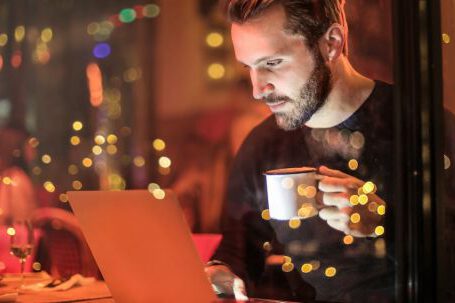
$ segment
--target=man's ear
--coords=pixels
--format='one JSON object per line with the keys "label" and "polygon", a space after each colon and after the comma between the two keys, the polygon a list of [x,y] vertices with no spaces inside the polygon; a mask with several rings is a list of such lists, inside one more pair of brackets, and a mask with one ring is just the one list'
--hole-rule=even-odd
{"label": "man's ear", "polygon": [[345,36],[345,30],[343,26],[337,23],[333,23],[326,32],[320,39],[319,44],[322,55],[326,62],[330,62],[334,61],[342,55],[346,37]]}

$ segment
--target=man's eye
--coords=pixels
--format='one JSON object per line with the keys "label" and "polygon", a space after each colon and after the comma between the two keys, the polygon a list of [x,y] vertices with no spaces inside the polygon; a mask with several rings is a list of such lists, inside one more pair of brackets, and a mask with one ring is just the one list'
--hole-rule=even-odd
{"label": "man's eye", "polygon": [[266,65],[269,67],[271,67],[279,65],[283,60],[281,59],[277,59],[273,60],[267,61]]}

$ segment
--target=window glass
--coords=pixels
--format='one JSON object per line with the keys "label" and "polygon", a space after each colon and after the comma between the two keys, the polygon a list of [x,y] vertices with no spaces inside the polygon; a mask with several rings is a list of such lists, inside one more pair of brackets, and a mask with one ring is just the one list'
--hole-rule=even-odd
{"label": "window glass", "polygon": [[[455,225],[455,169],[454,165],[455,157],[455,90],[455,60],[453,55],[455,51],[455,17],[453,13],[455,9],[455,1],[447,0],[442,0],[441,5],[442,58],[443,91],[444,117],[444,136],[443,140],[444,152],[444,191],[443,196],[444,200],[442,204],[444,217],[442,219],[443,236],[441,238],[445,259],[442,264],[446,264],[443,271],[446,276],[449,276],[453,271],[455,267],[455,239],[454,235]],[[455,300],[455,285],[452,279],[448,279],[445,285],[443,292],[445,300],[450,301]]]}

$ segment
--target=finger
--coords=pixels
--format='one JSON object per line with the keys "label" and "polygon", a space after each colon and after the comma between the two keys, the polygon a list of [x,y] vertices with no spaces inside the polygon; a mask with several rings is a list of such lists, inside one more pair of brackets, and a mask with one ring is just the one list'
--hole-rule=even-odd
{"label": "finger", "polygon": [[339,220],[327,220],[327,224],[334,229],[338,230],[342,232],[346,233],[350,230],[349,229],[347,226],[346,222],[343,222]]}
{"label": "finger", "polygon": [[351,235],[354,237],[360,238],[364,238],[368,236],[372,236],[370,235],[366,235],[357,230],[354,230],[350,229],[345,233]]}
{"label": "finger", "polygon": [[326,176],[320,180],[318,186],[319,190],[326,192],[348,192],[352,190],[357,190],[361,185],[362,187],[362,181],[352,177],[350,178],[342,178]]}
{"label": "finger", "polygon": [[321,174],[334,177],[343,178],[351,177],[351,176],[341,171],[328,168],[327,166],[320,166],[318,170],[320,174]]}
{"label": "finger", "polygon": [[320,218],[327,221],[330,220],[336,220],[342,222],[346,224],[350,219],[349,215],[341,211],[335,207],[330,207],[319,210],[319,214]]}
{"label": "finger", "polygon": [[243,280],[237,277],[235,279],[234,277],[233,288],[234,295],[236,300],[243,301],[248,301],[248,298],[246,294],[245,286]]}
{"label": "finger", "polygon": [[346,207],[350,207],[351,205],[349,201],[349,195],[346,193],[338,193],[324,192],[322,197],[323,203],[324,204],[328,206],[335,206],[339,209],[342,209]]}

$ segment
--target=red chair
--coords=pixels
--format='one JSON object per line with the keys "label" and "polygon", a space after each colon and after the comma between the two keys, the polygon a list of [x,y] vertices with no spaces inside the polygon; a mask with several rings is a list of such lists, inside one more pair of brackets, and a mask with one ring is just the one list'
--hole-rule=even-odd
{"label": "red chair", "polygon": [[58,208],[44,207],[36,210],[33,219],[34,226],[41,228],[42,234],[39,248],[37,254],[37,259],[41,264],[42,270],[46,270],[53,276],[68,277],[77,273],[87,276],[99,278],[101,277],[99,270],[81,231],[79,224],[74,215],[67,211]]}

